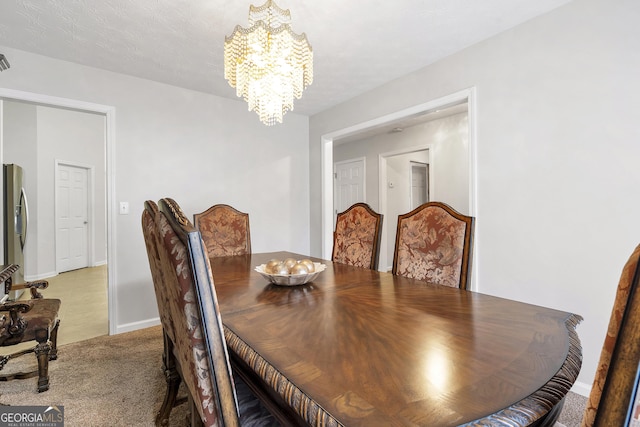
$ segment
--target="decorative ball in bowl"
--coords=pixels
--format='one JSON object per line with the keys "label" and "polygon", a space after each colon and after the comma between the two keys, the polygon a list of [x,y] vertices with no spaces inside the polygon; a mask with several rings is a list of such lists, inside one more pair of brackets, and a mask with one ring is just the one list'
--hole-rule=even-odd
{"label": "decorative ball in bowl", "polygon": [[305,284],[314,280],[327,266],[320,263],[315,263],[308,259],[297,260],[292,258],[288,258],[283,260],[273,259],[266,263],[256,267],[255,270],[271,283],[284,286],[292,286]]}

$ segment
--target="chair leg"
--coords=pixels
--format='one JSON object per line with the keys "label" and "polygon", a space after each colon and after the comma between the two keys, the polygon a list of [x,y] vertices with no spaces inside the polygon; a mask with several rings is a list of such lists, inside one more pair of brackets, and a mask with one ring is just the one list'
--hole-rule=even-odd
{"label": "chair leg", "polygon": [[156,415],[155,425],[159,427],[162,426],[168,426],[170,414],[177,401],[177,396],[181,380],[181,379],[176,369],[171,370],[167,369],[165,372],[167,387],[164,399],[162,404]]}
{"label": "chair leg", "polygon": [[176,371],[171,375],[168,371],[166,372],[167,378],[167,388],[164,400],[161,407],[157,413],[155,424],[157,426],[168,426],[170,413],[174,406],[181,380]]}
{"label": "chair leg", "polygon": [[49,360],[53,360],[57,359],[57,336],[59,321],[57,321],[50,333],[48,327],[34,329],[34,335],[37,342],[37,346],[6,356],[0,356],[0,371],[9,359],[33,352],[37,360],[37,370],[33,370],[26,372],[19,372],[0,376],[0,381],[8,381],[14,379],[24,379],[38,376],[37,391],[42,392],[49,390],[49,383],[48,366]]}
{"label": "chair leg", "polygon": [[167,384],[167,388],[163,402],[156,416],[155,425],[159,427],[162,426],[168,426],[170,414],[177,401],[177,396],[180,384],[181,384],[181,378],[176,368],[175,357],[173,353],[173,344],[166,334],[163,334],[164,340],[164,350],[163,357],[164,371]]}
{"label": "chair leg", "polygon": [[173,363],[173,366],[175,366],[175,361],[169,359],[173,358],[173,344],[163,327],[163,354],[162,359],[165,371],[170,366],[168,365]]}
{"label": "chair leg", "polygon": [[46,342],[39,342],[35,349],[35,354],[37,358],[38,364],[38,392],[43,392],[48,390],[49,388],[48,363],[51,349],[51,346],[48,341]]}
{"label": "chair leg", "polygon": [[49,360],[56,360],[57,358],[58,353],[57,344],[57,337],[60,321],[61,320],[57,319],[54,327],[52,330],[49,338],[51,343],[51,351],[49,355]]}

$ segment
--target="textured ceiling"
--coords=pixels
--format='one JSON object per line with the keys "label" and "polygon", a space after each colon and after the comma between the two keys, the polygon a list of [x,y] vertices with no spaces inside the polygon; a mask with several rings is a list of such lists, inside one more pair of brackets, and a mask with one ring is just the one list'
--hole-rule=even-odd
{"label": "textured ceiling", "polygon": [[[261,5],[264,1],[194,0],[0,0],[0,45],[230,98],[238,99],[224,78],[222,57],[224,37],[230,34],[237,24],[247,28],[249,4]],[[295,103],[295,113],[312,115],[425,66],[453,53],[566,3],[571,0],[365,0],[278,0],[278,6],[291,10],[293,30],[298,33],[305,32],[314,51],[314,82]]]}

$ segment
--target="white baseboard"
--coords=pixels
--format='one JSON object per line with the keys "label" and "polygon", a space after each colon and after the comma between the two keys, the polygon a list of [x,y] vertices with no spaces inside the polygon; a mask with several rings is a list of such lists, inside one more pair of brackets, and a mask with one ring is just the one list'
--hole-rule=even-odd
{"label": "white baseboard", "polygon": [[54,277],[58,275],[57,271],[54,271],[46,273],[30,276],[25,276],[25,281],[29,282],[30,281],[42,280],[42,279]]}
{"label": "white baseboard", "polygon": [[[52,272],[37,274],[38,275],[33,275],[25,276],[25,281],[31,281],[42,280],[42,279],[54,277],[58,275],[58,271],[52,271]],[[96,267],[100,266],[105,265],[107,264],[106,260],[104,261],[97,262],[92,265],[92,267]]]}
{"label": "white baseboard", "polygon": [[588,397],[591,391],[592,385],[581,382],[575,382],[573,386],[570,391],[576,393],[585,397]]}
{"label": "white baseboard", "polygon": [[143,321],[135,322],[130,323],[122,325],[116,325],[116,331],[113,332],[113,335],[137,330],[155,326],[160,325],[160,321],[159,316],[155,318],[149,319]]}

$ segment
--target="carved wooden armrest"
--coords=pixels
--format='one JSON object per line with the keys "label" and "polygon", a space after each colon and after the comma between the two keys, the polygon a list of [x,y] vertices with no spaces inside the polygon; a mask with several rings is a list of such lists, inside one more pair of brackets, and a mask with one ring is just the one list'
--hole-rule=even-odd
{"label": "carved wooden armrest", "polygon": [[19,269],[19,266],[16,264],[11,264],[4,267],[0,272],[0,284],[4,284],[4,294],[8,294],[11,288],[12,279],[11,277],[13,273]]}
{"label": "carved wooden armrest", "polygon": [[[0,312],[9,311],[9,324],[7,324],[7,315],[2,315],[0,319],[0,334],[3,335],[8,332],[11,335],[21,335],[26,327],[26,323],[20,314],[30,311],[33,305],[27,301],[22,302],[6,302],[0,305]],[[0,341],[5,341],[1,338],[7,338],[0,336]]]}
{"label": "carved wooden armrest", "polygon": [[48,280],[39,280],[37,281],[26,282],[24,283],[11,286],[11,290],[22,289],[30,289],[32,299],[40,299],[44,297],[39,292],[39,290],[48,288]]}

